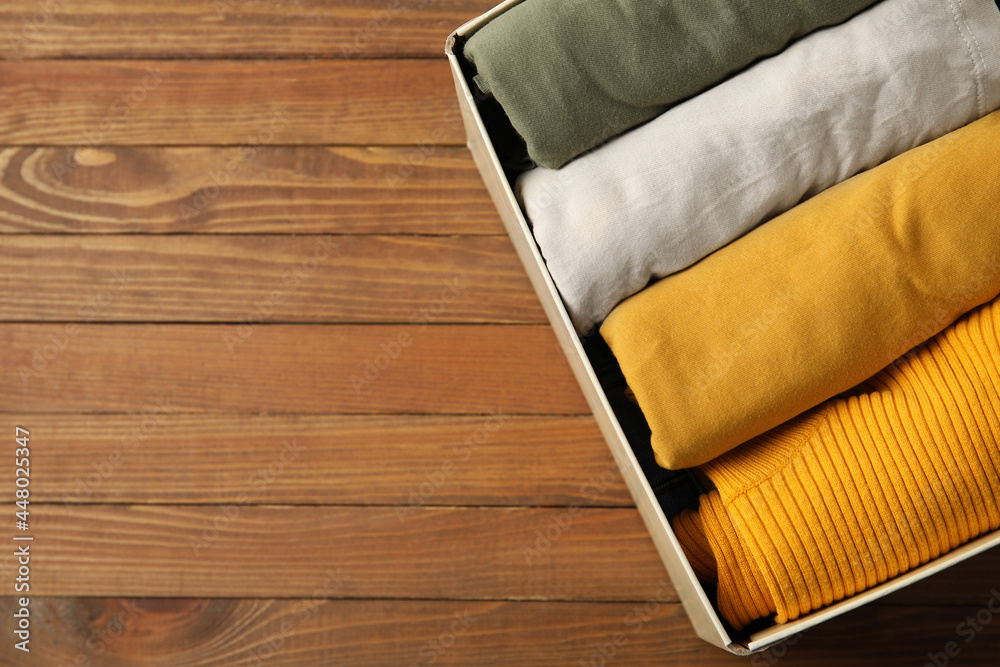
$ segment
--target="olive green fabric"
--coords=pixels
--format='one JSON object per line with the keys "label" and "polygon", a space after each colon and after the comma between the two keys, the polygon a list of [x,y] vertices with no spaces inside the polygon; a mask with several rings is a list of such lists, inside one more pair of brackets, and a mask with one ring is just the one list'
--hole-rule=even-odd
{"label": "olive green fabric", "polygon": [[615,135],[659,115],[671,105],[704,90],[760,58],[780,52],[788,43],[821,27],[841,23],[877,0],[608,0],[584,3],[580,0],[525,0],[489,22],[469,38],[463,53],[477,67],[476,83],[496,97],[525,141],[531,158],[542,167],[555,168]]}

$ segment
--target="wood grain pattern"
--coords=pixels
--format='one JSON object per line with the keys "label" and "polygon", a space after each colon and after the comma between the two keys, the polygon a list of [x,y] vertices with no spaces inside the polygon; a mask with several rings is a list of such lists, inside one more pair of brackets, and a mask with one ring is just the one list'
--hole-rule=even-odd
{"label": "wood grain pattern", "polygon": [[[1000,621],[982,626],[967,643],[962,622],[985,611],[996,592],[1000,550],[981,555],[750,660],[733,657],[696,639],[559,347],[517,262],[467,149],[443,48],[446,35],[497,0],[0,0],[0,429],[32,429],[32,653],[28,658],[12,648],[14,598],[0,595],[0,665],[75,665],[313,666],[318,665],[869,665],[993,665],[1000,645]],[[17,562],[11,551],[0,554],[0,582],[9,593]],[[11,505],[12,481],[0,473],[0,501]]]}
{"label": "wood grain pattern", "polygon": [[[264,476],[225,505],[32,505],[30,520],[32,543],[32,594],[40,596],[187,597],[306,597],[332,569],[350,578],[336,596],[353,598],[642,600],[653,594],[666,574],[637,511],[630,508],[492,508],[423,508],[407,512],[388,507],[274,506],[258,505],[256,489],[268,481]],[[668,599],[677,600],[671,585],[665,584]],[[7,580],[17,571],[13,562]]]}
{"label": "wood grain pattern", "polygon": [[[461,601],[121,599],[93,598],[35,598],[32,603],[38,638],[32,643],[31,664],[40,667],[61,667],[82,659],[108,667],[158,666],[221,667],[231,665],[289,667],[314,667],[318,665],[515,665],[529,667],[592,664],[641,666],[681,665],[695,667],[870,665],[913,667],[928,663],[928,654],[941,654],[950,641],[961,651],[946,664],[970,667],[992,665],[1000,645],[1000,625],[995,620],[973,636],[955,634],[955,627],[981,611],[981,606],[943,608],[870,606],[843,616],[750,659],[730,655],[697,639],[679,604],[659,603],[654,598],[637,603]],[[14,608],[8,598],[0,600],[0,625],[9,626]],[[0,660],[19,665],[10,641],[0,644]],[[316,582],[319,591],[336,586],[336,572]]]}
{"label": "wood grain pattern", "polygon": [[966,605],[979,606],[986,603],[994,587],[1000,590],[1000,578],[997,574],[1000,570],[1000,549],[995,548],[955,565],[936,575],[907,587],[889,596],[886,600],[892,604],[903,605],[937,604],[942,605]]}
{"label": "wood grain pattern", "polygon": [[[408,507],[439,505],[633,505],[598,428],[591,417],[530,417],[499,415],[489,417],[169,414],[155,408],[129,415],[4,415],[0,422],[5,431],[28,424],[34,441],[31,495],[34,502],[105,503],[227,503],[250,488],[248,480],[267,475],[274,478],[254,496],[255,503],[402,505]],[[0,501],[14,503],[13,477],[1,476]],[[295,445],[294,457],[287,453],[282,475],[269,475],[287,443]]]}
{"label": "wood grain pattern", "polygon": [[0,364],[5,380],[0,388],[0,412],[129,412],[167,403],[171,412],[235,412],[487,414],[495,410],[516,414],[591,414],[550,327],[537,325],[272,325],[268,324],[188,325],[72,324],[0,324]]}
{"label": "wood grain pattern", "polygon": [[547,323],[537,298],[507,237],[486,237],[226,236],[18,236],[0,237],[0,291],[5,295],[1,318],[8,321],[243,322],[260,315],[277,322],[454,323]]}
{"label": "wood grain pattern", "polygon": [[[616,663],[627,665],[682,664],[670,660],[706,660],[710,664],[745,664],[694,638],[685,616],[677,604],[662,604],[640,625],[625,626],[623,619],[636,611],[636,603],[560,603],[546,602],[327,600],[309,601],[274,600],[34,599],[38,643],[30,655],[31,664],[41,667],[71,665],[78,655],[107,667],[185,665],[191,667],[253,666],[384,665],[576,665],[619,632],[628,633],[628,642],[616,651]],[[12,610],[8,602],[0,600],[1,627],[9,625]],[[0,660],[16,658],[9,641],[0,646]],[[327,584],[321,577],[315,584],[320,588]]]}
{"label": "wood grain pattern", "polygon": [[410,147],[314,147],[263,146],[251,147],[132,147],[0,148],[0,233],[126,233],[403,234],[504,234],[504,230],[467,148],[427,146]]}
{"label": "wood grain pattern", "polygon": [[347,145],[465,145],[465,135],[448,66],[445,61],[395,60],[333,61],[66,61],[0,61],[0,144],[77,146],[174,145],[342,144]]}
{"label": "wood grain pattern", "polygon": [[0,58],[60,58],[165,57],[190,58],[218,57],[297,56],[345,58],[418,58],[441,57],[446,36],[462,24],[494,6],[493,0],[295,0],[219,0],[211,3],[194,0],[172,0],[168,3],[145,0],[80,0],[73,3],[53,0],[46,2],[0,2]]}

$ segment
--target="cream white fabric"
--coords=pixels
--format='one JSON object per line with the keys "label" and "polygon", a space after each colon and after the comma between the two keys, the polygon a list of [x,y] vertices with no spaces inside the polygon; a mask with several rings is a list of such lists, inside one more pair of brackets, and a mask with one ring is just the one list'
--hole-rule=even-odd
{"label": "cream white fabric", "polygon": [[605,318],[617,303],[646,286],[649,281],[681,270],[795,204],[858,173],[971,122],[1000,106],[1000,12],[993,0],[886,0],[845,23],[813,33],[782,52],[558,169],[537,168],[520,176],[516,189],[549,270],[581,335]]}

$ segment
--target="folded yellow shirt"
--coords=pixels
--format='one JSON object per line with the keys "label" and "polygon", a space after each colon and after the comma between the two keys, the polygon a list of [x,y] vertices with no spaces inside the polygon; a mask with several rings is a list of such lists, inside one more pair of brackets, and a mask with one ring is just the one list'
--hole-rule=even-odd
{"label": "folded yellow shirt", "polygon": [[623,302],[607,318],[601,329],[652,429],[652,445],[659,464],[670,469],[700,465],[870,377],[912,347],[940,331],[960,315],[1000,294],[1000,111],[985,118],[841,183],[766,223],[684,271],[664,279]]}
{"label": "folded yellow shirt", "polygon": [[922,564],[1000,526],[1000,299],[977,309],[843,397],[833,399],[702,467],[717,489],[702,497],[698,513],[687,510],[673,522],[679,539],[700,579],[718,582],[718,604],[721,615],[737,629],[772,613],[779,624],[863,591]]}

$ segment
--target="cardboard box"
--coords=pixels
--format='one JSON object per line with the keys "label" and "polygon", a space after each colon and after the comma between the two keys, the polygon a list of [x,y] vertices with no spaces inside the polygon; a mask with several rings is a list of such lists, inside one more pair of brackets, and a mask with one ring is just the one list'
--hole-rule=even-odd
{"label": "cardboard box", "polygon": [[746,636],[730,636],[683,553],[669,523],[643,474],[601,387],[543,260],[485,127],[460,60],[461,47],[465,39],[493,18],[523,0],[507,0],[485,14],[461,26],[447,39],[446,52],[454,78],[470,150],[495,205],[598,424],[698,635],[707,642],[740,656],[760,651],[787,638],[934,574],[1000,543],[1000,531],[985,535],[947,554],[878,586],[783,625],[777,625]]}

